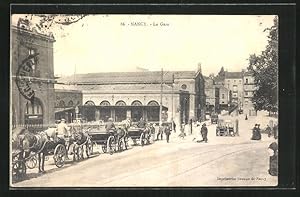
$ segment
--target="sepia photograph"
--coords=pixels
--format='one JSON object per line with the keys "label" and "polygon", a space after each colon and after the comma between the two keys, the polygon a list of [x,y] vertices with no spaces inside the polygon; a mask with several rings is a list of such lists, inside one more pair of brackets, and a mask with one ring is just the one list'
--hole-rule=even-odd
{"label": "sepia photograph", "polygon": [[278,186],[278,132],[278,43],[279,15],[197,15],[121,14],[11,14],[10,31],[10,189],[29,188],[94,187],[98,188],[155,187],[238,187],[260,186],[273,187]]}

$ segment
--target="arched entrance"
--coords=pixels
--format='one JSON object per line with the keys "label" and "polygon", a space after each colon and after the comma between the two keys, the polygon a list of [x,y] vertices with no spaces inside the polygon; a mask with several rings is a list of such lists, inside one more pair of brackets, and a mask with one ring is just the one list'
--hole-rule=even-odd
{"label": "arched entrance", "polygon": [[140,101],[136,100],[134,101],[133,101],[131,105],[132,105],[131,117],[134,123],[135,122],[136,122],[140,120],[141,118],[142,116],[143,118],[143,110],[141,106],[142,106],[142,103]]}
{"label": "arched entrance", "polygon": [[111,118],[111,108],[108,106],[112,105],[108,102],[110,101],[105,100],[101,102],[100,105],[100,120],[102,120],[106,122],[107,121],[110,116]]}
{"label": "arched entrance", "polygon": [[124,101],[120,100],[121,101],[116,102],[115,115],[115,120],[116,122],[120,122],[124,120],[126,120],[126,111],[127,113],[126,107],[126,103]]}
{"label": "arched entrance", "polygon": [[24,120],[26,127],[30,130],[38,131],[39,130],[43,129],[43,108],[40,99],[36,98],[32,101],[27,101],[25,105],[25,115]]}
{"label": "arched entrance", "polygon": [[147,106],[151,106],[152,107],[148,107],[147,110],[147,117],[148,121],[159,121],[159,103],[157,101],[154,100],[150,101],[147,105]]}
{"label": "arched entrance", "polygon": [[92,101],[88,101],[84,104],[86,107],[84,113],[84,117],[85,117],[87,121],[94,121],[95,119],[95,103]]}

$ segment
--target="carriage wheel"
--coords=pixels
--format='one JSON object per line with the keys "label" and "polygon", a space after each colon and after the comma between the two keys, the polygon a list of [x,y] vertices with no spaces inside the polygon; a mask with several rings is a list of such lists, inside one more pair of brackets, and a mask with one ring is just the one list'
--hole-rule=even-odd
{"label": "carriage wheel", "polygon": [[140,137],[140,140],[141,146],[144,146],[144,133],[142,133]]}
{"label": "carriage wheel", "polygon": [[64,166],[66,154],[66,149],[64,145],[60,144],[58,144],[55,149],[54,151],[54,155],[53,157],[55,164],[58,168],[62,168],[60,167]]}
{"label": "carriage wheel", "polygon": [[107,153],[107,145],[103,145],[101,146],[102,148],[103,153]]}
{"label": "carriage wheel", "polygon": [[89,156],[93,154],[93,144],[91,140],[89,139],[86,145],[86,154],[89,159]]}
{"label": "carriage wheel", "polygon": [[115,145],[116,147],[114,136],[110,136],[107,141],[107,145],[108,151],[111,155],[115,152],[116,148]]}
{"label": "carriage wheel", "polygon": [[16,161],[13,165],[13,175],[15,175],[17,179],[23,178],[26,174],[26,165],[24,161]]}
{"label": "carriage wheel", "polygon": [[26,166],[30,169],[31,169],[35,168],[37,164],[37,160],[36,156],[31,157],[29,160],[26,161]]}

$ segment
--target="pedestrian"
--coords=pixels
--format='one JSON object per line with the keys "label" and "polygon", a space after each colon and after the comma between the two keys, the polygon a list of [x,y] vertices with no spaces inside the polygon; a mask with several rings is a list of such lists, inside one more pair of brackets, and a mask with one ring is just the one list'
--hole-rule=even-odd
{"label": "pedestrian", "polygon": [[162,141],[163,139],[164,126],[161,124],[160,123],[159,130],[158,131],[156,140],[159,140],[159,135]]}
{"label": "pedestrian", "polygon": [[276,124],[273,128],[274,138],[277,139],[278,137],[278,125]]}
{"label": "pedestrian", "polygon": [[171,129],[169,125],[168,124],[165,128],[165,132],[166,138],[167,143],[169,143],[169,137],[171,133]]}
{"label": "pedestrian", "polygon": [[251,140],[260,140],[261,139],[261,135],[259,126],[261,126],[259,124],[255,124],[255,128],[254,126],[252,135]]}
{"label": "pedestrian", "polygon": [[179,135],[180,138],[183,139],[184,139],[184,138],[186,135],[184,131],[184,124],[182,124],[180,129],[181,133]]}
{"label": "pedestrian", "polygon": [[176,132],[176,125],[173,119],[173,127],[175,134]]}
{"label": "pedestrian", "polygon": [[207,138],[208,130],[205,123],[204,123],[201,128],[201,132],[202,140],[200,142],[204,141],[206,144],[208,140]]}
{"label": "pedestrian", "polygon": [[189,122],[190,124],[190,131],[192,135],[192,126],[193,120],[191,118]]}
{"label": "pedestrian", "polygon": [[245,120],[248,120],[247,114],[246,113]]}
{"label": "pedestrian", "polygon": [[272,130],[270,126],[268,124],[266,130],[266,131],[268,135],[268,137],[271,137],[272,133]]}

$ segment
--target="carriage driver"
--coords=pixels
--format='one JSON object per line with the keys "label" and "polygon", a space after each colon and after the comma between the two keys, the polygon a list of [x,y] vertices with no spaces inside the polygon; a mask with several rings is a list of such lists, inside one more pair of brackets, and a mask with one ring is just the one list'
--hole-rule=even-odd
{"label": "carriage driver", "polygon": [[69,127],[67,126],[66,121],[65,119],[61,119],[60,123],[57,126],[57,137],[65,140],[66,146],[67,151],[69,147],[70,135],[71,137]]}
{"label": "carriage driver", "polygon": [[109,118],[107,124],[106,122],[105,128],[108,133],[114,133],[114,135],[116,131],[116,127],[115,126],[112,118]]}

